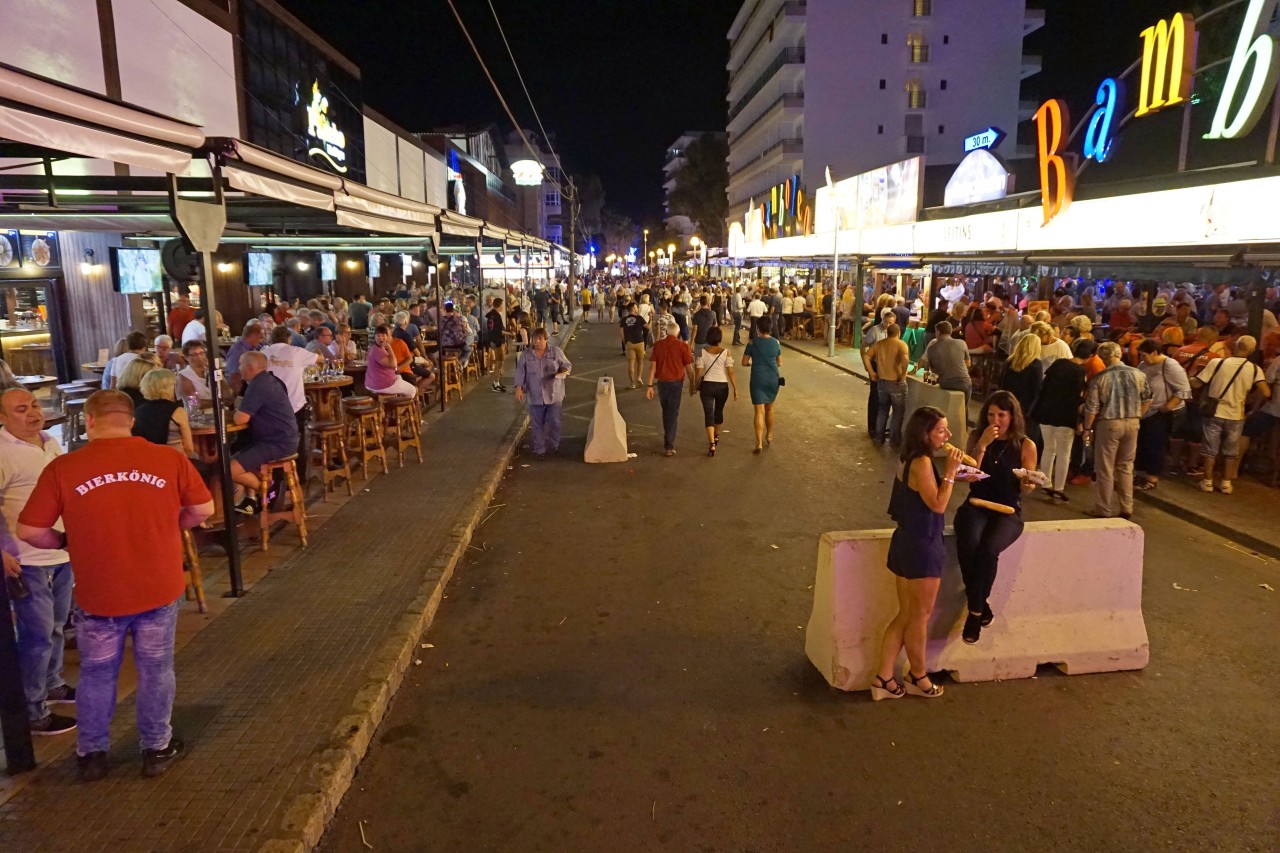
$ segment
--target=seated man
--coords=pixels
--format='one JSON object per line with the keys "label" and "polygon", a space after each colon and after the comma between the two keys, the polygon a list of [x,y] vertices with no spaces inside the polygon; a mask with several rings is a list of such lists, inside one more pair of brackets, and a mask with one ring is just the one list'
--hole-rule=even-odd
{"label": "seated man", "polygon": [[298,424],[284,383],[269,371],[267,358],[262,352],[248,352],[241,357],[240,372],[246,381],[243,399],[233,419],[236,424],[247,425],[246,440],[233,456],[230,464],[232,480],[245,488],[246,496],[236,505],[236,510],[251,515],[260,511],[260,503],[249,495],[259,489],[258,471],[264,463],[297,453],[299,441]]}
{"label": "seated man", "polygon": [[337,358],[333,347],[334,335],[325,324],[315,327],[314,339],[305,346],[305,350],[322,357],[326,365],[331,366],[336,362]]}
{"label": "seated man", "polygon": [[329,347],[334,359],[340,361],[355,360],[358,352],[357,347],[352,337],[352,329],[350,325],[344,323],[337,326],[337,333]]}
{"label": "seated man", "polygon": [[464,369],[470,358],[472,350],[470,340],[470,330],[464,318],[456,311],[453,301],[444,302],[444,312],[440,327],[440,344],[442,348],[457,349],[461,351],[461,364]]}

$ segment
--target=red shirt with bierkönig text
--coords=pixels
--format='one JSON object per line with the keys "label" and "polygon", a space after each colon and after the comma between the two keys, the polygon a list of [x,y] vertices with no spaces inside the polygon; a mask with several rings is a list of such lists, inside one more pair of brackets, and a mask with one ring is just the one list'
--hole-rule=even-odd
{"label": "red shirt with bierk\u00f6nig text", "polygon": [[69,555],[76,574],[75,597],[81,609],[90,615],[108,617],[133,615],[167,605],[184,593],[179,509],[212,501],[211,495],[190,461],[178,450],[136,437],[93,439],[84,448],[53,459],[43,471],[18,521],[39,528],[51,528],[60,516],[64,519]]}

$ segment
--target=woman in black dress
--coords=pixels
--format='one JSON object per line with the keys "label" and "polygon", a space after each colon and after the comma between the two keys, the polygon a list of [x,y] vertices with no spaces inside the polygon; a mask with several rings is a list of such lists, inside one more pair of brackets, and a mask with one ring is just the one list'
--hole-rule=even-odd
{"label": "woman in black dress", "polygon": [[[971,432],[967,450],[988,478],[971,484],[968,499],[956,512],[954,524],[958,557],[968,603],[968,613],[962,632],[964,642],[971,644],[978,642],[982,628],[994,619],[988,600],[997,572],[999,555],[1019,538],[1024,526],[1021,511],[1021,494],[1032,490],[1035,486],[1013,473],[1016,468],[1035,473],[1038,459],[1035,445],[1026,435],[1022,410],[1017,398],[1009,391],[997,391],[986,400],[976,428]],[[1011,508],[1011,515],[973,504],[974,498]]]}
{"label": "woman in black dress", "polygon": [[[944,515],[963,455],[956,447],[949,448],[945,474],[939,479],[931,457],[944,448],[951,436],[944,413],[934,407],[922,407],[913,413],[904,428],[901,465],[893,484],[889,514],[898,524],[891,539],[887,567],[894,574],[899,610],[884,632],[881,665],[871,689],[873,701],[901,698],[907,692],[929,698],[942,696],[943,688],[932,683],[926,669],[926,639],[928,623],[936,597],[945,559],[943,537]],[[904,686],[898,683],[896,672],[897,659],[905,645],[909,664]]]}

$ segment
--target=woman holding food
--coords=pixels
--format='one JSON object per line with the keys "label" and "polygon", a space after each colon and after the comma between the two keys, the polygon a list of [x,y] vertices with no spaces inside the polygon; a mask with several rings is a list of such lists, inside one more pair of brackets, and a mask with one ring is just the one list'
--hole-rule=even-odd
{"label": "woman holding food", "polygon": [[978,641],[982,629],[994,619],[988,600],[997,572],[999,555],[1019,538],[1024,526],[1021,513],[1021,494],[1033,490],[1038,479],[1036,446],[1026,435],[1025,421],[1018,399],[1009,391],[997,391],[986,400],[975,428],[970,434],[967,450],[986,477],[970,484],[968,500],[956,511],[954,526],[958,557],[968,603],[968,611],[962,634],[963,640],[970,645]]}

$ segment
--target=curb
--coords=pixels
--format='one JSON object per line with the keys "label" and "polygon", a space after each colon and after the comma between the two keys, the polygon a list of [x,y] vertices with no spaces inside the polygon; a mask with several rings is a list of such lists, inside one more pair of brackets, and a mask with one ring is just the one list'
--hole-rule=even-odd
{"label": "curb", "polygon": [[847,366],[838,362],[830,360],[826,357],[812,352],[797,346],[784,340],[779,339],[779,343],[784,347],[818,361],[826,365],[864,380],[868,382],[870,381],[866,374],[859,371],[856,368]]}
{"label": "curb", "polygon": [[[493,470],[476,489],[470,509],[450,530],[445,552],[430,564],[417,596],[409,603],[396,631],[373,658],[372,671],[364,686],[356,692],[349,712],[334,728],[328,747],[315,754],[311,768],[302,771],[314,782],[314,788],[282,804],[280,834],[262,843],[259,853],[307,853],[317,846],[351,784],[376,731],[417,652],[419,639],[432,623],[454,569],[462,559],[493,498],[530,422],[526,411],[515,417],[503,440],[505,448]],[[557,338],[562,349],[577,331],[578,318],[566,325]]]}

